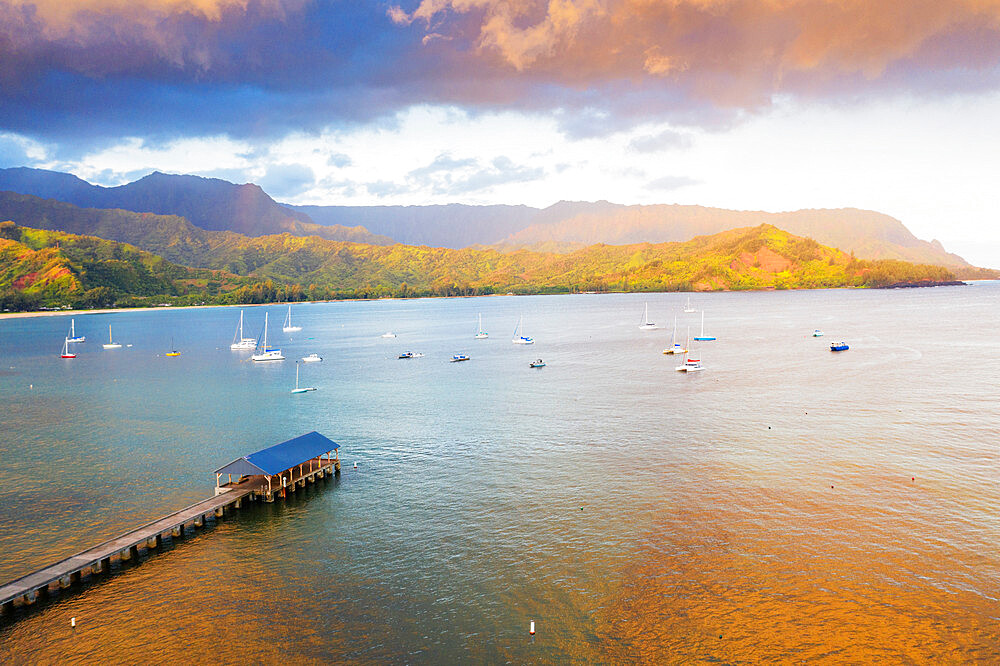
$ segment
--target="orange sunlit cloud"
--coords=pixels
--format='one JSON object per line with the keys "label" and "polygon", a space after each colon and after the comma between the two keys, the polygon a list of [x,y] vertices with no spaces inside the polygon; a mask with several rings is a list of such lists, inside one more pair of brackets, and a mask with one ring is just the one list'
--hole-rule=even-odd
{"label": "orange sunlit cloud", "polygon": [[517,73],[543,75],[568,83],[637,79],[684,83],[708,98],[736,104],[744,97],[783,91],[793,78],[800,87],[822,88],[826,83],[851,77],[866,81],[877,80],[893,67],[922,69],[996,64],[1000,55],[1000,0],[913,0],[906,2],[875,2],[860,0],[423,0],[411,14],[392,7],[389,18],[402,25],[425,25],[436,33],[465,30],[481,60]]}

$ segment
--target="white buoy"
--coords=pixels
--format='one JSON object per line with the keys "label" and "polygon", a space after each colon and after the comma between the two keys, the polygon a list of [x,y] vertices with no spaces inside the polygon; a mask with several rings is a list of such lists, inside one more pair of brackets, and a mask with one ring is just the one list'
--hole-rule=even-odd
{"label": "white buoy", "polygon": [[536,622],[532,621],[530,623],[529,632],[530,636],[535,634],[535,623]]}
{"label": "white buoy", "polygon": [[76,624],[76,619],[75,617],[71,617],[71,627],[75,628]]}
{"label": "white buoy", "polygon": [[358,468],[358,463],[355,461],[353,465],[353,468],[356,469]]}

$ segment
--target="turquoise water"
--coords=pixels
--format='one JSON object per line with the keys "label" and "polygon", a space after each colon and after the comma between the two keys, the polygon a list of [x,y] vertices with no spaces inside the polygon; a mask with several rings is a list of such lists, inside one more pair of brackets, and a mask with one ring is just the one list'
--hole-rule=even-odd
{"label": "turquoise water", "polygon": [[[254,507],[111,578],[40,605],[0,628],[0,656],[15,663],[197,657],[226,662],[274,658],[385,663],[831,660],[1000,660],[996,580],[1000,581],[997,380],[1000,375],[1000,284],[980,282],[968,287],[889,291],[851,290],[699,294],[691,297],[715,342],[691,343],[707,370],[695,376],[674,372],[681,359],[663,355],[676,315],[682,337],[700,333],[700,314],[681,313],[686,294],[596,295],[327,303],[292,306],[301,333],[281,333],[285,307],[245,308],[247,334],[255,335],[269,311],[271,334],[289,360],[261,366],[228,349],[240,311],[228,308],[76,315],[78,359],[58,358],[68,316],[0,320],[0,580],[14,577],[211,494],[214,469],[246,453],[314,429],[341,443],[341,478],[282,504]],[[319,391],[292,396],[296,359],[315,351],[325,362],[301,366],[301,383]],[[510,336],[521,315],[535,346],[511,345]],[[126,349],[102,351],[109,322]],[[639,331],[645,302],[658,331]],[[832,355],[827,345],[841,338],[852,350]],[[478,312],[491,338],[475,341]],[[471,355],[468,363],[447,363],[457,352]],[[406,349],[426,356],[398,361]],[[166,358],[172,339],[182,356]],[[540,356],[548,367],[527,367]]]}

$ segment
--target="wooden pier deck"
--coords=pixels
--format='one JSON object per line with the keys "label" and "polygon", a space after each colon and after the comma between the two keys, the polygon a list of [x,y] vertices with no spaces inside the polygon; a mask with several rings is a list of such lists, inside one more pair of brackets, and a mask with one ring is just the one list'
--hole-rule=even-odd
{"label": "wooden pier deck", "polygon": [[287,477],[281,476],[279,487],[270,491],[267,481],[261,476],[247,477],[236,483],[228,483],[218,488],[214,497],[201,501],[24,576],[0,586],[0,616],[7,616],[17,603],[23,606],[32,604],[41,596],[47,595],[51,586],[58,584],[59,588],[69,588],[84,576],[110,572],[112,558],[122,561],[137,560],[140,547],[150,552],[160,548],[164,537],[179,538],[189,529],[202,527],[207,517],[221,518],[227,510],[240,509],[244,500],[273,501],[275,496],[282,497],[320,479],[339,473],[340,462],[331,459],[307,470],[300,469],[297,475],[290,469]]}

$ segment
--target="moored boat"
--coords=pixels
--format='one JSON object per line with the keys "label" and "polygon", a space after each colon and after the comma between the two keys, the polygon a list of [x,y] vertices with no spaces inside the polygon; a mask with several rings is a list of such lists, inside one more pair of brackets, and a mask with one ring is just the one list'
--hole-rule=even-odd
{"label": "moored boat", "polygon": [[849,346],[846,342],[840,341],[842,342],[832,343],[831,342],[830,349],[832,352],[836,352],[849,350]]}

